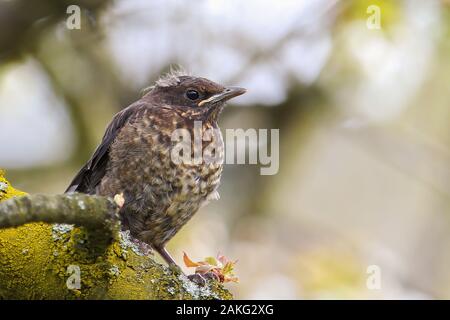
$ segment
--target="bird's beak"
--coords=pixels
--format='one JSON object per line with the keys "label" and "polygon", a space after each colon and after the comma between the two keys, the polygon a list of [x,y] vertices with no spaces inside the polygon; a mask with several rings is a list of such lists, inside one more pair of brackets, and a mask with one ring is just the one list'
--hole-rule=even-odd
{"label": "bird's beak", "polygon": [[200,101],[198,105],[199,107],[205,104],[205,103],[209,103],[213,104],[219,102],[224,102],[233,98],[240,95],[244,94],[246,91],[246,89],[239,87],[226,87],[222,92],[212,96],[207,99]]}

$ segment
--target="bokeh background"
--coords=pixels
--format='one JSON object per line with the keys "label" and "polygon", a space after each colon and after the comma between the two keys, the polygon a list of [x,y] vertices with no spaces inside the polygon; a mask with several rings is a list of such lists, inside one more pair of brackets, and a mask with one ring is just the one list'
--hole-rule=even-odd
{"label": "bokeh background", "polygon": [[[225,110],[220,121],[221,128],[280,128],[280,170],[276,176],[260,176],[258,165],[226,165],[220,190],[221,199],[203,208],[170,244],[169,249],[181,265],[183,249],[196,261],[219,252],[238,261],[236,268],[241,283],[227,285],[238,298],[260,299],[377,298],[450,298],[450,2],[434,0],[312,0],[282,1],[256,0],[152,1],[138,0],[54,1],[0,0],[0,164],[16,187],[32,193],[61,193],[98,144],[107,124],[115,113],[140,97],[141,89],[148,86],[173,64],[180,64],[196,75],[204,76],[225,84],[247,87],[248,91]],[[68,4],[79,4],[82,9],[81,30],[69,30],[66,26]],[[367,7],[377,5],[381,10],[381,29],[367,28]],[[367,267],[377,265],[381,272],[381,290],[369,290]]]}

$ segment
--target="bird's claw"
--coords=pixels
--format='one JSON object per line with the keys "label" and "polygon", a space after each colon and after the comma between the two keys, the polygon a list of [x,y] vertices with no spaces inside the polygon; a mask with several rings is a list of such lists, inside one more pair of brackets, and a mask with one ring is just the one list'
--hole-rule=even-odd
{"label": "bird's claw", "polygon": [[169,264],[168,266],[171,271],[176,274],[183,274],[183,271],[182,270],[178,265],[174,264]]}
{"label": "bird's claw", "polygon": [[189,280],[190,280],[200,286],[205,286],[208,281],[211,280],[219,281],[219,277],[214,273],[212,272],[208,272],[204,274],[196,273],[192,274],[187,276]]}
{"label": "bird's claw", "polygon": [[209,280],[220,281],[219,277],[216,273],[212,272],[208,272],[204,274],[204,277]]}
{"label": "bird's claw", "polygon": [[195,273],[187,276],[189,280],[202,287],[206,285],[207,281],[205,278],[205,277],[198,273]]}

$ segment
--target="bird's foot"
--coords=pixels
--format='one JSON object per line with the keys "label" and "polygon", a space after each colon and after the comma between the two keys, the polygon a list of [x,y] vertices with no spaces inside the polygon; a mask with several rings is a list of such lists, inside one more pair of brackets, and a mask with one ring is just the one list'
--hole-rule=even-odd
{"label": "bird's foot", "polygon": [[208,272],[203,274],[199,273],[195,273],[187,276],[189,280],[190,280],[200,286],[205,286],[209,280],[219,281],[219,277],[214,273],[212,272]]}
{"label": "bird's foot", "polygon": [[174,273],[178,275],[179,274],[184,275],[183,271],[182,270],[177,264],[172,263],[168,265],[168,268]]}
{"label": "bird's foot", "polygon": [[187,276],[189,280],[193,282],[199,286],[204,287],[206,285],[207,281],[204,276],[198,273],[196,273]]}

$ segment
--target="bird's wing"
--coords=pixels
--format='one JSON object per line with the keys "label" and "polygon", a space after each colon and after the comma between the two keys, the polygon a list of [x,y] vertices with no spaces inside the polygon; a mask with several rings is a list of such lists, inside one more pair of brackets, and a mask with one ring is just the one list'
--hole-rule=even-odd
{"label": "bird's wing", "polygon": [[133,104],[115,115],[115,116],[107,128],[101,143],[95,151],[92,157],[78,173],[73,180],[65,192],[78,192],[90,194],[94,194],[97,186],[105,175],[107,166],[109,159],[109,150],[111,145],[122,128],[142,105],[137,104]]}

